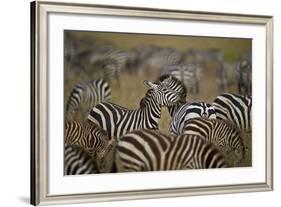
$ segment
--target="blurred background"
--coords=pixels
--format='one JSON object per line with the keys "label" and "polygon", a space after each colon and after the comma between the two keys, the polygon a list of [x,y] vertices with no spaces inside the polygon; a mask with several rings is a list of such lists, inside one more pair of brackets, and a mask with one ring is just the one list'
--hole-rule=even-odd
{"label": "blurred background", "polygon": [[[137,34],[102,32],[65,31],[64,45],[65,51],[65,68],[64,66],[65,88],[64,99],[66,103],[72,89],[76,84],[92,80],[103,79],[109,82],[112,90],[112,102],[116,103],[127,108],[134,109],[139,107],[139,102],[144,95],[147,89],[143,84],[143,80],[156,81],[161,74],[174,73],[168,66],[188,65],[188,68],[183,68],[185,77],[178,77],[185,80],[185,84],[188,89],[187,101],[203,101],[212,102],[216,96],[223,92],[230,92],[239,93],[239,89],[238,84],[240,76],[239,66],[243,60],[251,61],[251,52],[252,44],[250,39],[224,38],[183,36]],[[163,112],[161,117],[160,130],[167,133],[170,117],[165,108],[163,108]],[[78,113],[75,117],[76,120],[83,120],[87,115]]]}

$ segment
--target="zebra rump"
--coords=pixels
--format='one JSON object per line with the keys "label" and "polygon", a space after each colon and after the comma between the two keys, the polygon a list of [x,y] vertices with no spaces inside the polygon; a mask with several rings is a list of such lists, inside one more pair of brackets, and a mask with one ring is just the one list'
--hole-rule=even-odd
{"label": "zebra rump", "polygon": [[85,151],[81,146],[75,145],[65,145],[64,148],[64,175],[70,175],[87,174],[98,173],[98,170],[95,161],[90,154]]}
{"label": "zebra rump", "polygon": [[194,118],[187,121],[183,129],[183,134],[192,134],[197,135],[202,137],[206,140],[214,144],[226,154],[231,153],[229,152],[234,152],[236,159],[238,163],[245,159],[245,153],[247,149],[244,145],[244,143],[239,129],[229,122],[224,120],[212,119],[207,119],[202,117],[200,118]]}
{"label": "zebra rump", "polygon": [[171,120],[169,127],[170,132],[173,134],[178,135],[182,133],[186,121],[193,118],[199,117],[203,117],[211,119],[216,119],[216,115],[215,110],[213,106],[205,102],[196,102],[192,103],[188,103],[184,104],[176,111]]}
{"label": "zebra rump", "polygon": [[213,107],[215,108],[216,114],[218,119],[228,120],[240,129],[249,132],[251,131],[251,115],[252,101],[252,97],[250,96],[244,96],[236,94],[226,93],[225,93],[216,97],[214,101],[213,102]]}
{"label": "zebra rump", "polygon": [[228,167],[223,155],[216,149],[216,148],[213,144],[196,135],[180,135],[179,137],[171,136],[167,136],[155,130],[138,130],[129,133],[121,137],[121,138],[117,145],[116,152],[116,164],[118,172],[147,171],[172,170],[196,169],[219,168]]}

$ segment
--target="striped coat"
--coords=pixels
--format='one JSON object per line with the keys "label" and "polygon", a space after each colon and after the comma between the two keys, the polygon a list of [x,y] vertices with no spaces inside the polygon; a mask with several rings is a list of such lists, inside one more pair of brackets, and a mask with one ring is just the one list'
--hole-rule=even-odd
{"label": "striped coat", "polygon": [[169,89],[164,81],[161,83],[152,83],[148,81],[144,82],[151,88],[147,92],[145,97],[140,101],[140,105],[139,109],[131,110],[113,103],[101,103],[94,107],[88,116],[88,120],[93,123],[99,126],[106,131],[107,131],[110,136],[119,139],[120,136],[130,131],[137,129],[158,129],[158,125],[160,120],[161,114],[161,108],[164,106],[170,106],[176,103],[180,100],[180,96],[176,91]]}
{"label": "striped coat", "polygon": [[116,163],[118,172],[147,171],[170,170],[199,169],[227,167],[227,164],[222,154],[218,151],[214,145],[195,135],[180,135],[179,137],[167,136],[155,130],[138,130],[129,133],[121,137],[116,149]]}

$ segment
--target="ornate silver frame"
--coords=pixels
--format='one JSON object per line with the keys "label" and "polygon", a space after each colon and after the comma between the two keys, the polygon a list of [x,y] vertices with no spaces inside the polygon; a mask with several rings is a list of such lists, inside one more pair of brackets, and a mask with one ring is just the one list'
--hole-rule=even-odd
{"label": "ornate silver frame", "polygon": [[[273,190],[273,16],[246,15],[238,14],[213,13],[193,11],[169,10],[112,6],[81,4],[38,1],[31,3],[31,112],[31,204],[36,205],[90,202],[152,198],[183,196],[228,193],[263,191]],[[95,14],[116,16],[139,17],[146,17],[181,20],[194,20],[224,22],[243,24],[255,24],[264,26],[266,30],[266,124],[266,182],[260,183],[239,185],[215,186],[189,188],[178,188],[151,190],[114,192],[90,194],[60,195],[48,195],[48,188],[47,163],[48,159],[47,152],[47,140],[48,136],[47,117],[48,107],[47,103],[48,97],[47,80],[47,62],[48,40],[47,33],[48,13],[66,13]]]}

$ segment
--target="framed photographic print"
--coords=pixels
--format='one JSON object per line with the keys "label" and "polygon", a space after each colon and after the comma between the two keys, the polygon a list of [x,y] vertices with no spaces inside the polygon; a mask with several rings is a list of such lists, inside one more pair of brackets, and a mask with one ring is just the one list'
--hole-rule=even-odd
{"label": "framed photographic print", "polygon": [[266,16],[155,9],[37,1],[31,3],[31,140],[31,205],[73,203],[199,195],[241,192],[266,191],[273,189],[273,136],[272,132],[273,96],[272,70],[273,33],[273,17]]}

